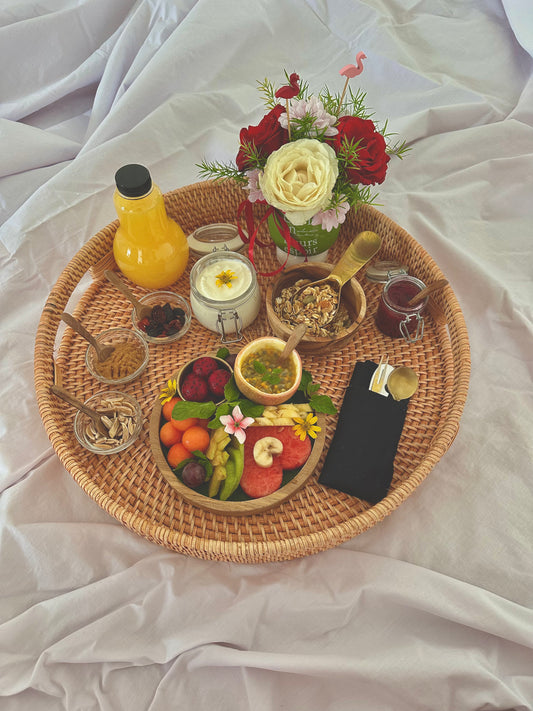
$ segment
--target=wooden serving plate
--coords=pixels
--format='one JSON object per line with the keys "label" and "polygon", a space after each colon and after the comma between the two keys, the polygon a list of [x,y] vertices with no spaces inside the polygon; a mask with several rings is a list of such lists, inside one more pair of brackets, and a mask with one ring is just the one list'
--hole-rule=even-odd
{"label": "wooden serving plate", "polygon": [[[360,283],[353,276],[341,289],[341,300],[346,307],[351,318],[351,325],[333,337],[323,337],[312,335],[305,335],[298,344],[298,351],[302,354],[327,354],[335,352],[354,337],[355,333],[365,318],[366,312],[366,300],[364,291]],[[331,271],[334,265],[320,262],[310,262],[292,266],[284,270],[276,280],[268,284],[266,292],[266,313],[269,324],[274,334],[286,341],[294,328],[279,319],[274,309],[274,301],[284,288],[291,286],[300,279],[309,279],[313,281],[326,277]]]}
{"label": "wooden serving plate", "polygon": [[161,405],[158,399],[154,405],[150,419],[149,434],[151,449],[158,468],[164,478],[175,491],[188,502],[209,511],[231,515],[246,515],[263,512],[281,504],[303,487],[317,466],[325,444],[326,424],[324,415],[317,413],[317,424],[321,429],[313,443],[312,451],[306,463],[288,482],[275,492],[267,496],[255,499],[237,500],[230,499],[223,501],[217,498],[210,498],[187,486],[177,478],[167,462],[159,438],[159,432],[161,424]]}

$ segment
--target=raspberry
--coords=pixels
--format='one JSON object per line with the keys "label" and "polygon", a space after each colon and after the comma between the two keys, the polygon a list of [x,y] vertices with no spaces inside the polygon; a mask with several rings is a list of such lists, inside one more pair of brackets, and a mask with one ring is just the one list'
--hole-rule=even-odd
{"label": "raspberry", "polygon": [[215,397],[220,398],[224,396],[224,387],[231,378],[231,374],[226,368],[220,368],[210,374],[208,378],[208,385],[211,392]]}
{"label": "raspberry", "polygon": [[181,392],[184,399],[188,401],[201,402],[206,400],[208,395],[208,386],[207,381],[194,373],[189,373],[184,380],[181,387]]}
{"label": "raspberry", "polygon": [[218,369],[218,364],[216,360],[210,357],[201,357],[194,362],[193,367],[193,372],[198,375],[202,377],[207,379],[210,375]]}

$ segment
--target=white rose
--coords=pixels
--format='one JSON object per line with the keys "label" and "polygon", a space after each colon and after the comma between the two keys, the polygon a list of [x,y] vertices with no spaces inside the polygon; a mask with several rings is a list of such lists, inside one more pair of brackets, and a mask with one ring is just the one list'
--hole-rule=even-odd
{"label": "white rose", "polygon": [[283,211],[288,219],[295,225],[303,225],[318,212],[325,208],[330,202],[333,188],[338,176],[338,165],[335,152],[330,146],[315,139],[300,139],[283,145],[268,157],[263,174],[259,176],[259,183],[265,199],[272,206]]}

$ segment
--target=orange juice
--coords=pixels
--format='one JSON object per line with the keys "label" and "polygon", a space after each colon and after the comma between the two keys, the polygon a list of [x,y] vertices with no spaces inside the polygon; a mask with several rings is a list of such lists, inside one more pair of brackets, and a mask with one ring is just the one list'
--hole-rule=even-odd
{"label": "orange juice", "polygon": [[123,274],[133,282],[146,288],[159,289],[169,286],[177,281],[186,269],[189,255],[189,246],[184,232],[176,222],[168,217],[161,191],[152,181],[149,171],[143,166],[133,164],[121,167],[114,176],[117,187],[114,194],[114,204],[120,223],[114,238],[113,251],[116,263]]}

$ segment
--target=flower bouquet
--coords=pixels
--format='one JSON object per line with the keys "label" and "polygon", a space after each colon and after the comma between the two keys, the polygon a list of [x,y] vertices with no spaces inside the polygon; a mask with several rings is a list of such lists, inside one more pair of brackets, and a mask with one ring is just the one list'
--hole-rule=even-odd
{"label": "flower bouquet", "polygon": [[[249,256],[252,262],[259,225],[267,219],[273,241],[285,254],[285,265],[289,254],[300,255],[305,258],[326,251],[335,240],[349,210],[376,201],[371,186],[384,182],[391,154],[401,157],[407,149],[404,141],[391,144],[386,122],[380,130],[371,118],[365,104],[366,94],[359,90],[354,94],[348,87],[349,80],[362,72],[364,55],[361,51],[357,56],[357,65],[347,65],[339,73],[346,78],[342,94],[332,94],[326,86],[318,95],[310,95],[307,83],[301,83],[298,74],[286,74],[287,84],[277,89],[266,79],[258,85],[268,111],[257,125],[242,129],[235,165],[204,161],[198,165],[201,177],[217,180],[233,179],[249,192],[239,208],[239,217],[244,213],[248,230],[248,238],[239,227],[242,240],[248,243]],[[253,221],[252,203],[268,204],[268,209],[257,227]]]}

